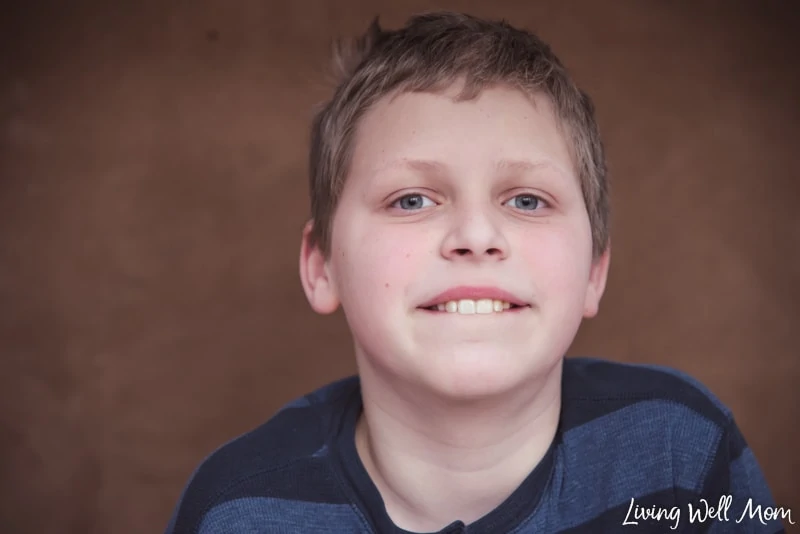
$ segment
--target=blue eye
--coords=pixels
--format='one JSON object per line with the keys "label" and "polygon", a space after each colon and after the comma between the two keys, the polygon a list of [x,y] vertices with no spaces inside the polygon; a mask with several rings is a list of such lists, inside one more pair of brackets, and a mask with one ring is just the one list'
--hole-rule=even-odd
{"label": "blue eye", "polygon": [[537,196],[532,194],[520,194],[512,198],[509,202],[513,202],[515,208],[527,211],[534,211],[544,206],[545,202]]}
{"label": "blue eye", "polygon": [[428,200],[430,204],[427,205],[433,205],[434,203],[427,197],[417,193],[410,194],[400,197],[391,204],[392,207],[398,207],[404,210],[417,210],[423,207],[428,207],[424,205],[424,200]]}

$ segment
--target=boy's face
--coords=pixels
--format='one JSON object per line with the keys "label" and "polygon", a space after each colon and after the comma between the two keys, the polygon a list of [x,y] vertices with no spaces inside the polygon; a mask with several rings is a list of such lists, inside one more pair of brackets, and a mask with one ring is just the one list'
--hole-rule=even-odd
{"label": "boy's face", "polygon": [[[506,392],[552,370],[571,344],[583,317],[594,316],[605,284],[609,255],[593,261],[590,225],[576,172],[565,140],[555,120],[551,105],[545,97],[530,98],[519,91],[501,87],[485,90],[475,101],[453,102],[458,86],[440,94],[406,93],[380,101],[360,120],[350,172],[334,218],[330,259],[326,262],[318,250],[307,247],[308,226],[301,258],[301,276],[312,307],[320,313],[331,313],[341,303],[353,336],[360,371],[388,383],[411,384],[453,399],[474,398]],[[464,286],[500,289],[514,296],[524,307],[485,314],[449,313],[422,308],[444,291]]]}

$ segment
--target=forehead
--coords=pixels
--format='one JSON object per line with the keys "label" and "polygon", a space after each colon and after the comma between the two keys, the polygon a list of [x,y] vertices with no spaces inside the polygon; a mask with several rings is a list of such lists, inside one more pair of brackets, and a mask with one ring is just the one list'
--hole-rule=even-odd
{"label": "forehead", "polygon": [[504,86],[486,88],[471,100],[456,100],[460,88],[455,85],[441,92],[403,92],[382,98],[362,117],[354,136],[348,181],[372,178],[384,170],[413,161],[427,162],[430,171],[440,171],[444,168],[494,171],[500,168],[512,169],[544,163],[561,169],[564,173],[574,175],[574,168],[567,141],[549,98],[541,94],[529,94]]}

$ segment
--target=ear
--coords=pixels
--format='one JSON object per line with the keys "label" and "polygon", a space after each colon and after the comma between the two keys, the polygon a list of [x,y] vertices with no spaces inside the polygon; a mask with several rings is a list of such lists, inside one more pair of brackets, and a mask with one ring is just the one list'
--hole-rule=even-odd
{"label": "ear", "polygon": [[313,226],[313,219],[304,226],[301,244],[299,267],[301,282],[307,298],[313,310],[321,314],[331,314],[338,308],[339,300],[329,265],[320,249],[315,245],[310,245],[310,237]]}
{"label": "ear", "polygon": [[589,277],[589,281],[585,298],[584,313],[584,318],[592,318],[598,313],[599,303],[604,292],[610,263],[611,245],[609,241],[608,245],[602,255],[593,260]]}

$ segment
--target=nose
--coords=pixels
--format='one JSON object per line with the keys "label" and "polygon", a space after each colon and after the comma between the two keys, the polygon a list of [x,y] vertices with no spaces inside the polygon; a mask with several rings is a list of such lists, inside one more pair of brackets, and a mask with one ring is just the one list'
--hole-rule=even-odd
{"label": "nose", "polygon": [[496,214],[492,213],[489,207],[473,207],[462,209],[452,220],[447,234],[442,243],[442,255],[448,259],[486,260],[490,259],[499,260],[504,259],[508,256],[509,250],[508,244]]}

